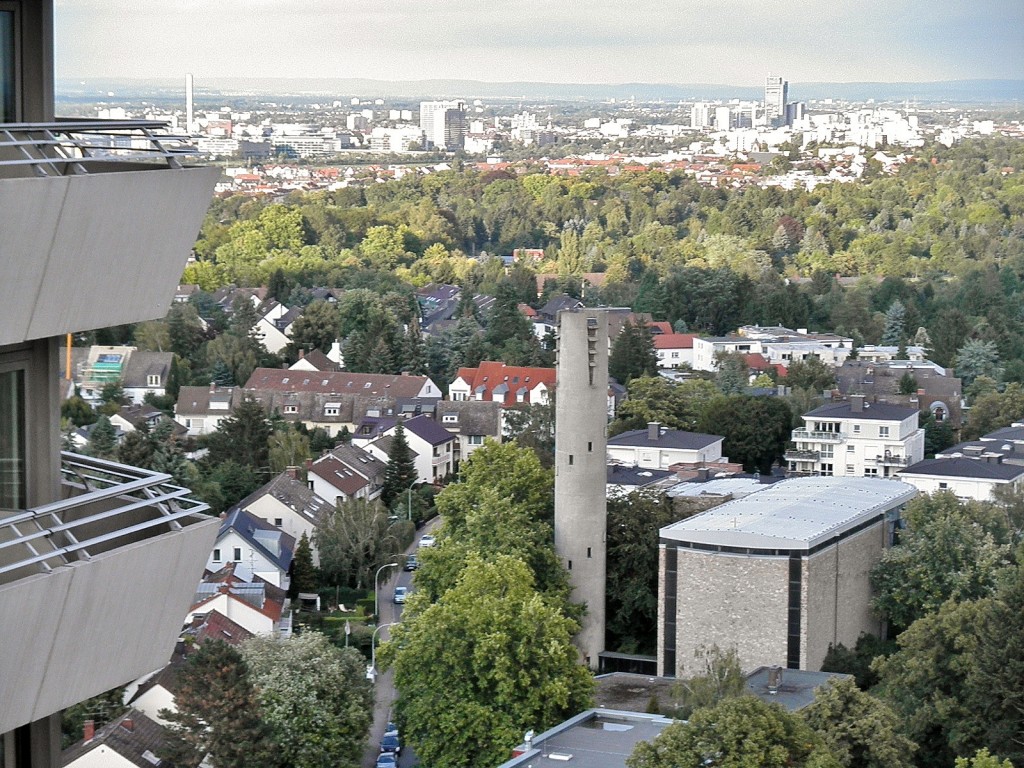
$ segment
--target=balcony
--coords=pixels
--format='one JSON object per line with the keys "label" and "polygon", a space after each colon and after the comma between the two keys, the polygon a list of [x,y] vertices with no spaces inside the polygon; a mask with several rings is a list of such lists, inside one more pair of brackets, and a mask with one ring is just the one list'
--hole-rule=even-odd
{"label": "balcony", "polygon": [[29,509],[0,512],[0,614],[8,620],[0,639],[0,679],[4,680],[5,701],[0,710],[0,733],[40,718],[161,667],[169,657],[221,522],[203,514],[208,506],[189,497],[190,491],[174,484],[171,476],[68,453],[62,455],[63,500]]}
{"label": "balcony", "polygon": [[803,428],[793,429],[792,436],[792,441],[807,441],[831,443],[840,443],[845,442],[846,438],[844,434],[836,432],[814,431]]}
{"label": "balcony", "polygon": [[205,213],[220,170],[214,167],[182,165],[181,159],[189,150],[183,142],[157,133],[162,124],[150,121],[71,121],[40,124],[0,124],[0,265],[6,278],[0,284],[0,345],[161,317],[165,314]]}
{"label": "balcony", "polygon": [[894,455],[887,453],[881,456],[877,456],[874,460],[876,464],[884,466],[909,466],[909,458],[902,456]]}
{"label": "balcony", "polygon": [[817,462],[820,457],[820,451],[810,450],[794,450],[785,450],[784,457],[785,461],[806,462]]}

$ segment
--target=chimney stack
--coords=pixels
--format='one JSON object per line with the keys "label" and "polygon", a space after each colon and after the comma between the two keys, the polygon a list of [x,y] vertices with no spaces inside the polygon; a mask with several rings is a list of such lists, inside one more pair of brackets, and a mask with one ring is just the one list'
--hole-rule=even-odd
{"label": "chimney stack", "polygon": [[84,722],[83,729],[83,738],[86,743],[91,742],[95,736],[95,724],[94,720],[90,719]]}
{"label": "chimney stack", "polygon": [[648,422],[648,439],[651,440],[656,441],[660,439],[661,434],[660,430],[661,426],[659,422]]}
{"label": "chimney stack", "polygon": [[865,395],[851,395],[850,397],[851,411],[858,414],[864,410]]}

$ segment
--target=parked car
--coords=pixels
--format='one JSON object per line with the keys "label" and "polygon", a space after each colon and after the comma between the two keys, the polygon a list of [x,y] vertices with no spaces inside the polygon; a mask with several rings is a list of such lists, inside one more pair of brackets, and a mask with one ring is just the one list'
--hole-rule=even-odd
{"label": "parked car", "polygon": [[404,571],[415,571],[418,567],[418,560],[415,554],[410,554],[406,556],[404,567]]}
{"label": "parked car", "polygon": [[386,752],[379,755],[377,759],[375,768],[397,768],[397,754],[390,752]]}
{"label": "parked car", "polygon": [[386,753],[390,752],[396,755],[400,754],[401,748],[399,737],[397,734],[385,735],[380,743],[380,753]]}
{"label": "parked car", "polygon": [[433,546],[437,543],[434,535],[430,534],[426,534],[419,540],[418,547],[424,548]]}
{"label": "parked car", "polygon": [[392,736],[390,735],[398,736],[399,732],[397,725],[393,722],[389,721],[386,726],[384,736]]}
{"label": "parked car", "polygon": [[394,591],[393,600],[394,604],[403,604],[406,600],[408,589],[407,587],[397,586]]}

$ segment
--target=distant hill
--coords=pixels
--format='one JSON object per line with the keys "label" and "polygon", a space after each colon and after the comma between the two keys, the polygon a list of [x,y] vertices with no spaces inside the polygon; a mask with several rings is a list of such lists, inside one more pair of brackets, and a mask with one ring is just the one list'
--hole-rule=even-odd
{"label": "distant hill", "polygon": [[[763,98],[761,87],[718,84],[653,84],[649,83],[581,84],[530,82],[486,82],[471,80],[384,81],[367,79],[212,78],[196,80],[196,99],[260,97],[306,101],[355,97],[415,100],[444,97],[482,100],[577,101],[637,100],[642,101],[685,101],[735,98],[750,100]],[[1024,101],[1024,80],[951,80],[931,82],[790,83],[790,99],[805,101],[828,98],[853,101],[896,101],[913,100],[930,103],[986,104]],[[62,80],[57,83],[58,97],[65,99],[101,99],[113,92],[113,98],[148,97],[156,99],[183,99],[183,78],[179,81],[114,79]]]}

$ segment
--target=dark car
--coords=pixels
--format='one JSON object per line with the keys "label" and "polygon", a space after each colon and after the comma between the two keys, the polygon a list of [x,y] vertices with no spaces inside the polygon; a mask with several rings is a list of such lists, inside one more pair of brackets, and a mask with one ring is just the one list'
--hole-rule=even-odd
{"label": "dark car", "polygon": [[401,750],[399,738],[397,734],[389,734],[384,736],[380,743],[380,753],[390,753],[399,754]]}
{"label": "dark car", "polygon": [[418,560],[415,554],[410,554],[406,556],[404,567],[404,571],[415,571],[418,567]]}

